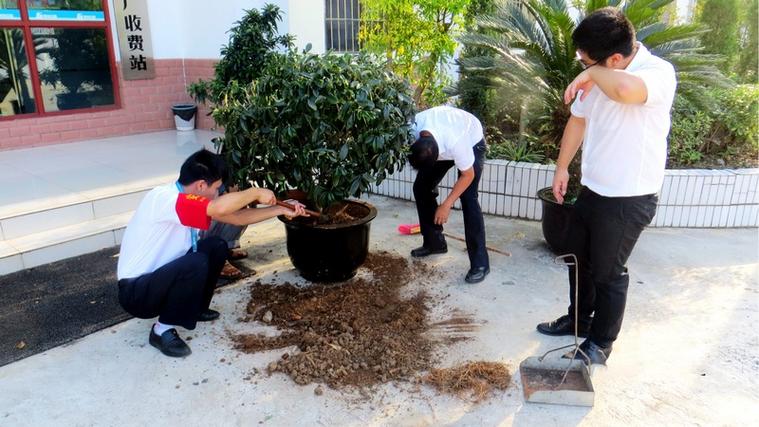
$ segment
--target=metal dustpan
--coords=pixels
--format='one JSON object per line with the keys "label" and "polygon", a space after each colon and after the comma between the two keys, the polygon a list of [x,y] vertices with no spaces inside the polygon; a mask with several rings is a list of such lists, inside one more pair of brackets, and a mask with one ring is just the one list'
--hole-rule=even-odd
{"label": "metal dustpan", "polygon": [[[589,358],[580,348],[578,340],[577,304],[575,304],[574,344],[569,345],[549,350],[540,357],[529,357],[521,363],[519,369],[525,401],[529,402],[592,407],[594,403],[594,391],[589,370],[590,362]],[[578,265],[576,256],[572,254],[558,256],[555,261],[562,264],[575,266],[575,301],[578,301]],[[572,359],[555,359],[545,360],[548,354],[566,349],[573,349]],[[580,360],[574,358],[578,353],[586,360]],[[572,262],[566,262],[569,258]]]}

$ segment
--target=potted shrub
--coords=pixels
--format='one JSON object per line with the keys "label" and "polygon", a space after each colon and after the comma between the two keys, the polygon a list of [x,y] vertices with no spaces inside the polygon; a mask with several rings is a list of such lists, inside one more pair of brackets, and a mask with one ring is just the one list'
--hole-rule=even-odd
{"label": "potted shrub", "polygon": [[235,182],[242,187],[249,186],[251,181],[283,195],[293,188],[304,193],[307,206],[323,213],[321,218],[281,219],[286,225],[288,255],[303,277],[315,281],[335,281],[348,279],[364,261],[368,250],[369,223],[376,215],[376,209],[368,203],[347,199],[361,194],[403,166],[408,145],[412,141],[411,122],[415,109],[407,82],[387,70],[384,63],[369,55],[311,54],[308,47],[304,52],[292,51],[270,55],[257,79],[248,85],[230,85],[227,103],[213,111],[214,120],[226,130],[221,141],[224,155],[233,170]]}

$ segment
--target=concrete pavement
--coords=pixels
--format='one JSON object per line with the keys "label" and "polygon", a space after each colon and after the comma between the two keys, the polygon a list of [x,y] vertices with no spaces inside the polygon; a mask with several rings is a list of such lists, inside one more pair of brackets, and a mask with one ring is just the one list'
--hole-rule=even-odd
{"label": "concrete pavement", "polygon": [[[182,360],[169,359],[147,344],[150,321],[133,319],[73,342],[0,368],[0,425],[26,426],[59,425],[449,425],[461,426],[520,425],[755,425],[759,419],[759,339],[755,326],[759,321],[758,235],[756,229],[709,230],[651,229],[645,231],[629,263],[631,280],[625,323],[607,368],[594,373],[596,400],[593,408],[524,404],[517,372],[508,390],[477,406],[423,387],[418,391],[409,383],[380,385],[368,399],[355,392],[326,389],[323,396],[314,395],[315,385],[300,387],[283,375],[266,376],[262,371],[283,352],[277,351],[246,355],[233,350],[227,334],[231,331],[272,331],[266,327],[238,323],[248,299],[248,289],[257,277],[271,281],[276,270],[278,281],[297,280],[285,251],[283,226],[276,220],[250,227],[243,239],[251,245],[249,263],[260,275],[219,291],[211,305],[223,312],[220,320],[179,334],[191,338],[192,356]],[[553,255],[543,246],[539,223],[486,216],[489,245],[513,252],[511,258],[491,253],[491,275],[480,285],[464,285],[463,278],[468,263],[463,243],[449,240],[449,253],[428,260],[446,274],[439,284],[427,290],[442,301],[431,309],[432,319],[446,319],[454,309],[472,316],[480,326],[471,339],[440,349],[440,366],[445,367],[469,360],[501,361],[516,370],[521,359],[570,342],[570,337],[554,338],[537,335],[534,325],[564,313],[567,305],[566,269],[553,264]],[[419,236],[399,236],[395,229],[398,224],[415,222],[416,212],[413,203],[373,196],[368,198],[381,212],[372,225],[372,249],[406,253],[421,242]],[[463,236],[461,212],[453,211],[447,231]]]}

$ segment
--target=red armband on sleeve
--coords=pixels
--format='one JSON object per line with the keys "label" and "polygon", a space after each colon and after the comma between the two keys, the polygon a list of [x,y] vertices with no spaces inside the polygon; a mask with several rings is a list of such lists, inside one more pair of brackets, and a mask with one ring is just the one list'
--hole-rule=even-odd
{"label": "red armband on sleeve", "polygon": [[180,222],[182,225],[203,230],[207,230],[210,226],[211,222],[211,218],[207,215],[207,207],[211,200],[204,197],[191,194],[181,193],[178,196],[175,208]]}

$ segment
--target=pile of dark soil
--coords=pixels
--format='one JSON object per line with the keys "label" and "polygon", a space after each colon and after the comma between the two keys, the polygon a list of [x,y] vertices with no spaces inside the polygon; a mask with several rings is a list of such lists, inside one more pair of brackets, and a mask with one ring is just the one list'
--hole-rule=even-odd
{"label": "pile of dark soil", "polygon": [[409,263],[408,259],[386,252],[370,253],[363,268],[371,274],[360,274],[352,280],[337,284],[313,284],[307,287],[298,287],[289,283],[279,285],[256,282],[251,288],[251,299],[247,308],[248,315],[244,320],[264,321],[277,327],[282,333],[275,337],[248,334],[233,336],[237,349],[247,352],[253,352],[296,346],[296,351],[282,354],[281,359],[268,365],[268,373],[279,372],[287,374],[297,383],[302,385],[314,382],[323,382],[334,388],[349,386],[366,387],[392,380],[411,379],[416,372],[427,370],[431,365],[433,341],[425,335],[429,327],[427,319],[428,299],[423,291],[405,299],[400,293],[401,287],[420,278],[429,279],[436,276],[429,267],[419,262]]}
{"label": "pile of dark soil", "polygon": [[477,362],[469,362],[455,367],[443,369],[432,369],[428,375],[424,377],[424,382],[430,385],[440,392],[455,395],[462,398],[468,398],[477,403],[488,397],[496,390],[506,390],[511,380],[511,375],[507,366],[502,363],[479,361]]}
{"label": "pile of dark soil", "polygon": [[[320,217],[298,217],[288,221],[298,222],[315,226],[335,225],[351,223],[364,218],[370,213],[370,209],[363,205],[344,201],[339,201],[324,209]],[[305,202],[308,209],[316,210],[317,209],[311,202]]]}
{"label": "pile of dark soil", "polygon": [[363,218],[369,214],[369,209],[364,206],[351,203],[339,202],[331,205],[329,208],[325,209],[325,213],[329,219],[329,224],[338,224],[349,223]]}

